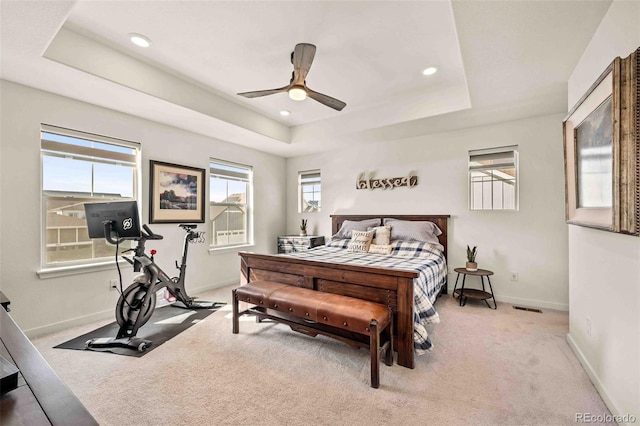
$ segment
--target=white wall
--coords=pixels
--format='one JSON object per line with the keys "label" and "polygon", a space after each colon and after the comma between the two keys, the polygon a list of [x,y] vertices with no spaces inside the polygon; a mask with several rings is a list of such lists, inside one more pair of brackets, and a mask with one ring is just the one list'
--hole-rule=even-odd
{"label": "white wall", "polygon": [[[466,259],[466,245],[478,245],[478,266],[495,271],[492,281],[497,299],[505,302],[557,309],[568,310],[567,228],[564,222],[564,181],[561,127],[562,115],[556,114],[402,140],[349,147],[320,155],[287,159],[287,232],[297,233],[301,216],[309,219],[310,232],[329,237],[331,232],[330,214],[450,214],[449,229],[449,262],[452,267],[463,266]],[[468,211],[468,150],[511,145],[520,145],[520,211]],[[318,213],[297,214],[297,172],[310,169],[321,169],[322,183],[322,211]],[[390,190],[355,190],[356,180],[361,171],[375,171],[377,177],[392,177],[405,176],[412,170],[417,172],[419,184],[411,189],[401,188]],[[510,281],[510,271],[519,272],[519,282]],[[451,292],[456,278],[454,273],[449,279]]]}
{"label": "white wall", "polygon": [[[109,280],[118,278],[115,266],[105,271],[43,279],[37,275],[40,265],[41,224],[40,159],[40,124],[45,123],[140,142],[142,147],[142,222],[148,223],[149,159],[158,160],[208,169],[209,158],[213,157],[254,166],[255,226],[255,246],[250,249],[262,252],[274,252],[276,237],[284,231],[283,220],[285,213],[285,159],[276,156],[188,132],[6,81],[1,81],[2,102],[1,141],[2,156],[1,161],[1,263],[0,288],[11,300],[12,315],[19,325],[32,336],[96,319],[112,317],[118,293],[108,290]],[[198,228],[207,231],[207,243],[190,246],[187,274],[187,291],[191,294],[204,289],[230,284],[239,280],[239,259],[235,250],[211,255],[208,250],[209,230],[206,223]],[[156,260],[170,275],[174,275],[174,260],[180,260],[183,232],[174,224],[153,224],[152,229],[166,238],[162,241],[150,242],[146,246],[158,249]],[[130,267],[124,267],[124,286],[128,285],[133,274]]]}
{"label": "white wall", "polygon": [[[631,414],[640,420],[640,238],[569,225],[569,241],[570,327],[568,341],[613,414]],[[640,45],[640,2],[614,1],[576,67],[569,80],[568,106],[572,107],[616,56],[626,57]],[[588,334],[587,317],[592,325]]]}

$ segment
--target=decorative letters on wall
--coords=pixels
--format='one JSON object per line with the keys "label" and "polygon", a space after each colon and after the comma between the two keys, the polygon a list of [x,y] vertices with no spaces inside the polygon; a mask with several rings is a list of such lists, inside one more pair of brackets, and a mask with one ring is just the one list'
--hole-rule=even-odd
{"label": "decorative letters on wall", "polygon": [[356,189],[388,189],[386,188],[392,189],[396,187],[406,187],[410,188],[418,184],[418,178],[411,172],[404,177],[373,179],[374,172],[369,173],[368,180],[365,176],[367,172],[363,172],[358,177],[356,183]]}

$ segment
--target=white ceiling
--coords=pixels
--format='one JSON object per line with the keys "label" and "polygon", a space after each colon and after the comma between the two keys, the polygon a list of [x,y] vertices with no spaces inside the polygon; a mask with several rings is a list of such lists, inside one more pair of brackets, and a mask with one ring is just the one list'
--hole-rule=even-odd
{"label": "white ceiling", "polygon": [[[423,134],[543,114],[567,111],[567,80],[611,1],[303,1],[77,1],[1,1],[1,78],[287,157],[338,148],[344,144],[403,139]],[[317,45],[317,53],[306,82],[310,88],[348,103],[340,113],[310,99],[294,102],[284,93],[249,100],[235,93],[276,88],[288,84],[291,74],[290,52],[300,41]],[[126,34],[133,32],[145,34],[154,42],[148,50],[132,46]],[[429,65],[439,65],[438,74],[424,77],[420,71]],[[283,108],[292,112],[288,118],[278,115]]]}

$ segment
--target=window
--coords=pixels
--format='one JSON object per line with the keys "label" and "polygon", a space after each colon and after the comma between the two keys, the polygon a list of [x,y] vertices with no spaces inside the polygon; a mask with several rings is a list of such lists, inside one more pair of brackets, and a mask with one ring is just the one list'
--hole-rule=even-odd
{"label": "window", "polygon": [[469,151],[469,193],[471,210],[518,210],[518,146],[513,146]]}
{"label": "window", "polygon": [[210,164],[210,198],[211,246],[220,247],[247,244],[251,242],[252,217],[251,201],[252,187],[252,167],[211,159]]}
{"label": "window", "polygon": [[321,177],[320,170],[313,170],[311,171],[298,172],[299,202],[299,213],[308,212],[316,212],[321,210]]}
{"label": "window", "polygon": [[139,192],[139,144],[47,125],[41,125],[42,191],[44,216],[43,245],[43,266],[50,267],[78,264],[89,264],[96,259],[114,257],[116,248],[103,239],[89,239],[84,208],[84,203],[132,200],[136,200]]}

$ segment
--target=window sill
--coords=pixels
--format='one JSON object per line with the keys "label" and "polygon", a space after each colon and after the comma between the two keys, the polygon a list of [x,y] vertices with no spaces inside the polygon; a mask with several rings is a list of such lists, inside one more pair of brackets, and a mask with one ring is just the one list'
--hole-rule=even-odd
{"label": "window sill", "polygon": [[[89,273],[100,271],[115,269],[115,261],[109,261],[107,262],[79,265],[43,268],[37,271],[37,273],[40,279],[44,279],[55,278],[73,275]],[[129,264],[124,260],[117,262],[122,266]]]}
{"label": "window sill", "polygon": [[222,254],[236,252],[250,248],[255,247],[255,244],[241,244],[243,245],[228,246],[216,248],[214,247],[210,247],[209,250],[209,255]]}

